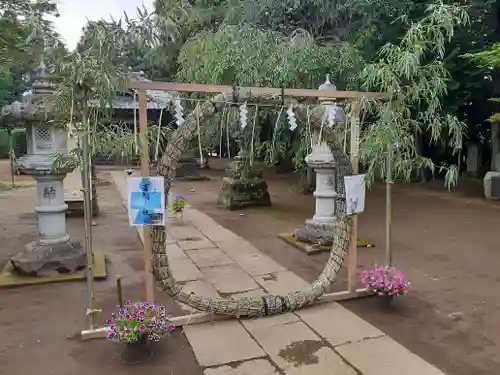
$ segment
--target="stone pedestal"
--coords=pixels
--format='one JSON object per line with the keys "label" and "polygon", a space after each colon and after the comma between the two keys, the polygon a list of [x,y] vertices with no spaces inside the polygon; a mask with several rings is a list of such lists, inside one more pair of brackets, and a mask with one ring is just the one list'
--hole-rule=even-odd
{"label": "stone pedestal", "polygon": [[483,179],[483,189],[485,198],[489,200],[500,200],[500,171],[490,171],[486,173]]}
{"label": "stone pedestal", "polygon": [[66,231],[66,221],[65,214],[68,207],[64,200],[63,182],[68,170],[61,170],[56,173],[52,172],[52,161],[50,156],[28,155],[18,160],[18,168],[26,174],[32,175],[37,183],[37,193],[38,203],[35,209],[38,216],[38,239],[26,245],[24,251],[12,258],[11,262],[15,270],[21,274],[33,276],[43,276],[76,272],[87,265],[85,252],[80,243],[76,241],[72,241]]}
{"label": "stone pedestal", "polygon": [[247,152],[241,151],[231,165],[227,175],[223,179],[221,188],[218,199],[218,204],[224,208],[231,210],[247,207],[264,206],[271,206],[270,196],[268,192],[268,188],[260,170],[248,167],[249,161]]}
{"label": "stone pedestal", "polygon": [[336,190],[336,163],[328,145],[324,142],[316,145],[311,153],[306,158],[307,165],[316,171],[316,191],[312,194],[316,197],[315,213],[313,217],[305,221],[305,225],[300,227],[294,231],[294,240],[308,244],[330,245],[333,242],[337,193]]}

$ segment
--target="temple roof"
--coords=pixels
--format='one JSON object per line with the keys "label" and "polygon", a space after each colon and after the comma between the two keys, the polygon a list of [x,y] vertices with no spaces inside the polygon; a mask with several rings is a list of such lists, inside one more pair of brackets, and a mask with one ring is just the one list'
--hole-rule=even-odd
{"label": "temple roof", "polygon": [[[21,101],[15,101],[9,105],[5,105],[1,110],[0,116],[7,116],[12,115],[12,117],[22,119],[33,119],[46,116],[51,112],[46,99],[54,93],[55,89],[53,82],[53,78],[46,69],[45,65],[42,60],[39,67],[33,70],[31,88],[23,93],[21,97]],[[163,109],[169,106],[176,94],[155,90],[147,90],[147,109]],[[106,107],[116,109],[131,109],[138,108],[137,94],[137,90],[129,90],[119,94],[112,104],[107,104]],[[129,72],[130,80],[146,82],[152,82],[145,76],[144,72],[133,72]],[[89,107],[100,107],[100,102],[97,100],[88,100]]]}
{"label": "temple roof", "polygon": [[[156,90],[146,90],[147,102],[147,109],[163,109],[168,107],[176,96],[176,93],[172,93]],[[118,98],[113,102],[112,109],[131,109],[138,108],[138,103],[136,95],[138,94],[138,90],[130,90],[118,96]],[[152,81],[147,78],[143,71],[137,72],[130,71],[129,75],[131,81],[150,82]],[[95,107],[99,107],[100,103],[96,100],[89,101],[89,106]],[[108,109],[111,105],[107,105]]]}

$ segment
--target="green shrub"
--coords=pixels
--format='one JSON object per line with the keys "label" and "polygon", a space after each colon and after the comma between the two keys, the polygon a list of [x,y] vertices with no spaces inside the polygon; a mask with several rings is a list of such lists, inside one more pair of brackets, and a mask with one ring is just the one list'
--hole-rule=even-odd
{"label": "green shrub", "polygon": [[[12,133],[12,146],[14,150],[16,157],[19,157],[27,153],[27,146],[26,131],[23,129],[15,129]],[[4,129],[0,129],[0,158],[9,158],[9,138],[8,131]]]}

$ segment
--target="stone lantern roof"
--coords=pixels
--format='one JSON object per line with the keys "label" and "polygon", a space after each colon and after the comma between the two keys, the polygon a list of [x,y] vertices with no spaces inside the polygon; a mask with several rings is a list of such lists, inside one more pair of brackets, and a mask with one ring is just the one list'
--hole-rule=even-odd
{"label": "stone lantern roof", "polygon": [[[335,123],[345,123],[345,112],[342,104],[337,104],[335,98],[318,97],[319,105],[314,110],[318,118],[324,118],[324,111],[332,108],[329,107],[336,107],[335,116]],[[330,76],[328,73],[326,76],[325,82],[319,86],[318,91],[337,91],[336,85],[330,81]]]}
{"label": "stone lantern roof", "polygon": [[[331,82],[330,79],[330,75],[328,74],[327,73],[325,82],[319,86],[318,90],[321,91],[337,91],[337,89],[336,85]],[[332,98],[319,97],[318,100],[321,102],[326,102],[324,101],[331,102],[335,100]]]}
{"label": "stone lantern roof", "polygon": [[46,118],[49,111],[47,99],[55,92],[54,78],[49,72],[42,58],[39,66],[31,71],[30,78],[31,83],[30,87],[22,96],[22,101],[16,101],[3,107],[1,111],[1,116],[8,116],[22,120],[35,120],[40,118]]}

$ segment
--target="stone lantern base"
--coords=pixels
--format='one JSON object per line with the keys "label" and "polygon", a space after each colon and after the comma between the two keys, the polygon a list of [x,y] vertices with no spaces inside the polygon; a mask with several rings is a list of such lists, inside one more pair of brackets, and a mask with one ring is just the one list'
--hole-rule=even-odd
{"label": "stone lantern base", "polygon": [[297,241],[310,244],[316,244],[322,246],[328,246],[332,245],[334,238],[334,223],[319,223],[312,220],[308,219],[304,225],[294,230],[293,235],[294,239]]}
{"label": "stone lantern base", "polygon": [[12,258],[10,261],[15,271],[21,275],[26,276],[50,276],[62,274],[74,273],[84,268],[86,264],[86,255],[84,249],[78,241],[72,241],[68,239],[68,242],[53,244],[45,244],[39,241],[34,241],[25,245],[24,251]]}

